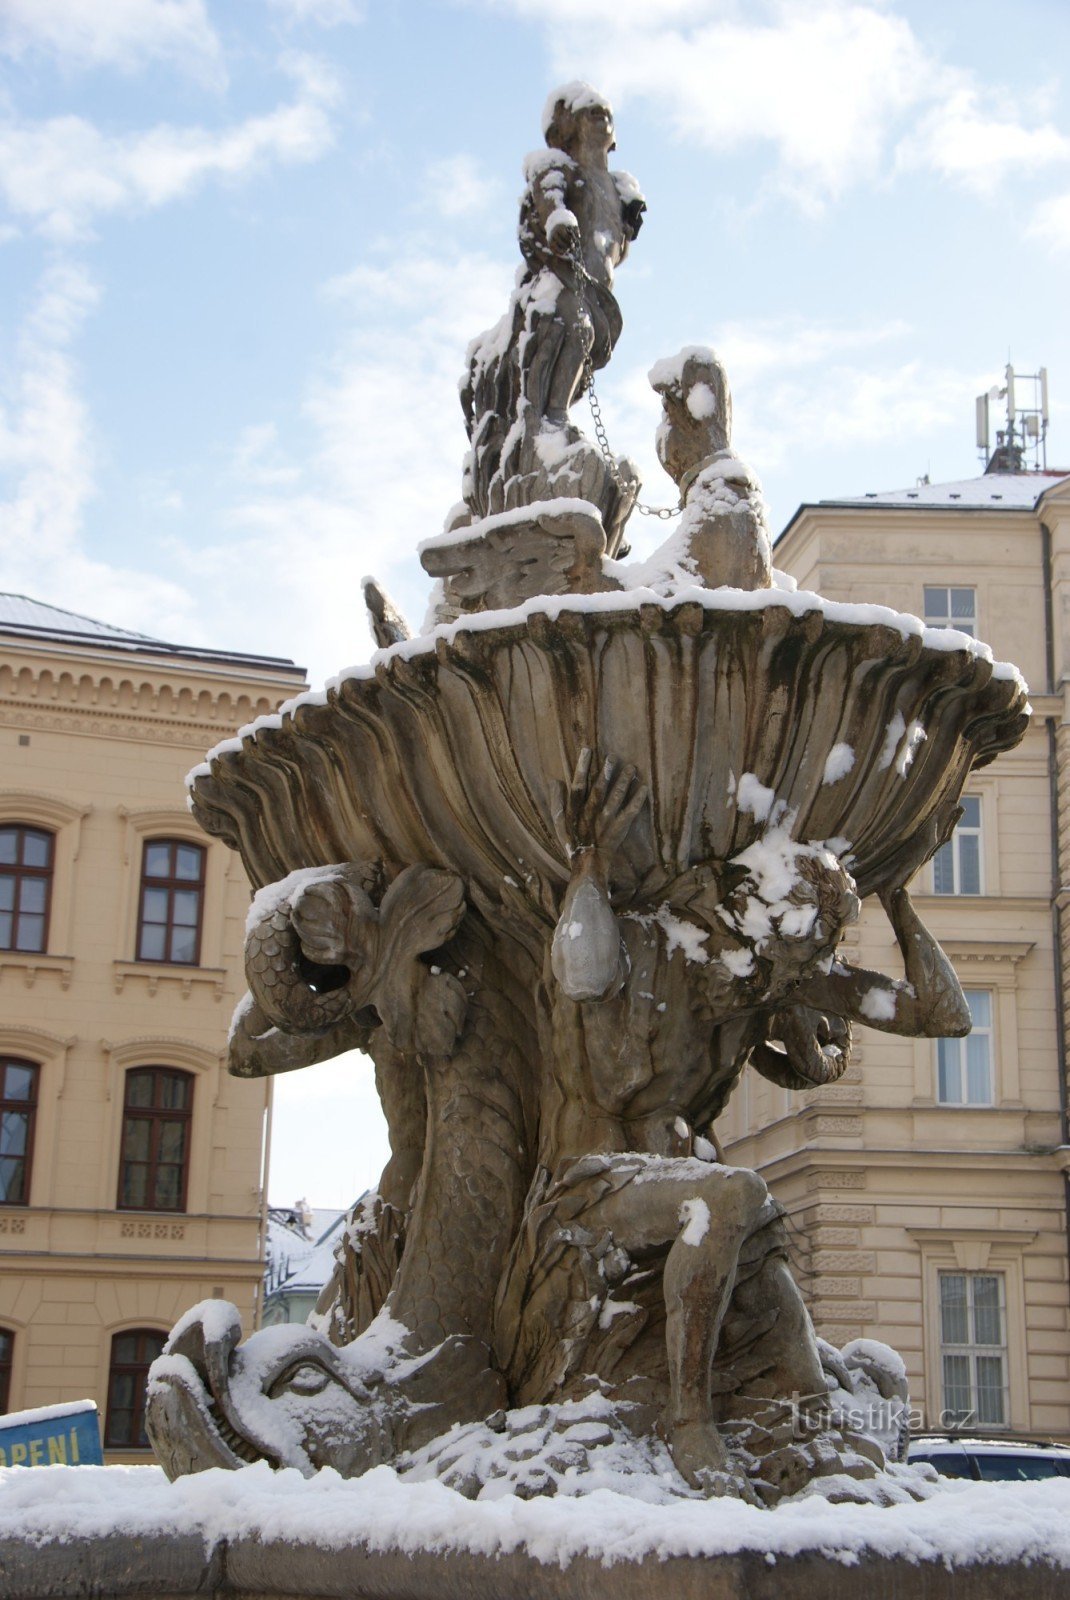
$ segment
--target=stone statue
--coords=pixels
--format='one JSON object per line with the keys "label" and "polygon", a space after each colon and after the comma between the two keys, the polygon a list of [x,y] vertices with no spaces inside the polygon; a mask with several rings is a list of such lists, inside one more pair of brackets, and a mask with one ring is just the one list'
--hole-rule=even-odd
{"label": "stone statue", "polygon": [[[461,397],[470,444],[463,484],[463,503],[448,520],[446,535],[421,547],[426,570],[446,580],[443,615],[477,608],[480,592],[452,581],[495,530],[497,514],[512,513],[505,525],[521,547],[526,540],[552,541],[542,564],[554,565],[567,500],[586,502],[577,535],[582,541],[592,527],[598,551],[615,555],[640,485],[633,465],[626,458],[610,463],[570,420],[570,407],[610,359],[623,325],[613,288],[614,274],[639,230],[646,205],[635,181],[628,173],[609,171],[607,156],[616,147],[610,104],[586,83],[573,82],[553,92],[547,101],[543,125],[548,150],[527,157],[518,228],[524,267],[504,318],[472,343]],[[549,531],[543,519],[549,512],[557,519]],[[528,585],[528,593],[552,592]]]}
{"label": "stone statue", "polygon": [[[965,1034],[970,1017],[952,967],[910,903],[909,880],[951,834],[967,774],[1019,740],[1027,721],[1024,684],[977,645],[938,649],[916,620],[776,589],[758,481],[731,451],[728,380],[712,351],[692,347],[651,374],[664,408],[657,449],[683,500],[680,528],[649,561],[631,567],[609,555],[622,499],[612,473],[578,501],[568,473],[604,460],[574,433],[566,413],[585,369],[607,360],[620,327],[610,277],[639,221],[629,190],[605,171],[613,124],[602,97],[576,85],[551,98],[548,157],[531,167],[522,223],[526,273],[500,338],[476,344],[466,399],[473,447],[466,527],[424,545],[424,565],[443,582],[432,615],[457,624],[416,639],[374,580],[364,584],[380,650],[374,661],[222,746],[192,776],[192,810],[203,826],[238,851],[256,888],[246,948],[249,991],[232,1024],[228,1066],[240,1077],[303,1069],[353,1047],[372,1056],[392,1147],[379,1187],[351,1213],[332,1279],[307,1327],[264,1329],[243,1341],[234,1308],[207,1301],[183,1317],[151,1374],[146,1426],[169,1475],[255,1460],[356,1475],[382,1462],[475,1495],[496,1476],[521,1493],[548,1493],[610,1448],[629,1471],[668,1474],[681,1495],[729,1494],[765,1506],[823,1479],[879,1485],[900,1426],[860,1430],[837,1398],[861,1388],[902,1410],[906,1396],[894,1358],[821,1347],[791,1273],[784,1216],[759,1175],[724,1164],[715,1123],[747,1069],[795,1093],[837,1080],[848,1064],[856,1024],[922,1037]],[[883,905],[903,960],[901,978],[850,966],[842,935],[871,895]]]}

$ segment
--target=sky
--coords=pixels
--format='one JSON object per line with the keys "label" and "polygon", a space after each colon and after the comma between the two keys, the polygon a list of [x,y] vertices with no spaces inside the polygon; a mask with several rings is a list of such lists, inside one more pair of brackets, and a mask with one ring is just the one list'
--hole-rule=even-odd
{"label": "sky", "polygon": [[[1070,9],[1063,0],[926,0],[142,0],[0,0],[0,587],[173,641],[292,657],[315,683],[370,652],[358,580],[373,571],[414,621],[422,618],[429,585],[413,554],[458,499],[465,438],[456,389],[468,341],[502,315],[517,264],[516,211],[524,152],[540,147],[541,107],[551,87],[579,76],[608,94],[617,112],[617,164],[639,178],[650,210],[616,284],[625,330],[598,387],[613,448],[640,462],[647,502],[675,498],[652,452],[658,407],[645,373],[685,344],[712,344],[727,365],[735,396],[735,447],[762,477],[776,531],[800,503],[976,474],[973,397],[1001,381],[1004,364],[1051,375],[1050,466],[1070,466]],[[270,1198],[342,1206],[374,1180],[386,1147],[367,1062],[347,1057],[279,1083]],[[664,524],[633,522],[628,531],[637,558],[661,540]]]}

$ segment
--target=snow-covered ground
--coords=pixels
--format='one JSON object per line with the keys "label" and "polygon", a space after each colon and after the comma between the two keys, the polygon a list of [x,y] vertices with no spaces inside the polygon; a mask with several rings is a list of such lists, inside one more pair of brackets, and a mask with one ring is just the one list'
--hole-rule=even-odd
{"label": "snow-covered ground", "polygon": [[260,1463],[236,1472],[215,1470],[169,1484],[158,1467],[6,1469],[0,1472],[0,1537],[22,1537],[35,1544],[123,1532],[140,1536],[201,1532],[207,1556],[217,1544],[253,1535],[268,1541],[287,1539],[333,1551],[360,1544],[377,1551],[462,1551],[490,1556],[519,1551],[561,1568],[584,1553],[606,1563],[678,1556],[708,1557],[757,1550],[777,1558],[813,1551],[852,1565],[863,1553],[956,1565],[1042,1561],[1070,1569],[1070,1479],[1008,1484],[941,1480],[927,1499],[888,1506],[837,1504],[810,1495],[765,1511],[733,1500],[681,1500],[655,1504],[603,1488],[578,1497],[520,1499],[512,1495],[471,1502],[439,1482],[402,1482],[391,1468],[381,1467],[348,1482],[329,1469],[307,1480],[293,1469],[277,1472]]}

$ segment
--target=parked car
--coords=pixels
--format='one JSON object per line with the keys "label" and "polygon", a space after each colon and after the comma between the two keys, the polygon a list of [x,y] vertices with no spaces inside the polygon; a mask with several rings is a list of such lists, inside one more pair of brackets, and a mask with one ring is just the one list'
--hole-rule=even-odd
{"label": "parked car", "polygon": [[929,1463],[943,1476],[978,1480],[1021,1481],[1061,1476],[1070,1477],[1070,1445],[1041,1441],[956,1435],[920,1435],[910,1441],[907,1458],[910,1464]]}

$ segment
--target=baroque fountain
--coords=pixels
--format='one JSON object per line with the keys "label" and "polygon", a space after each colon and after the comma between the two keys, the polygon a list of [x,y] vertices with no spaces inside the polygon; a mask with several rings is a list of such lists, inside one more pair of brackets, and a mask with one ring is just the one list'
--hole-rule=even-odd
{"label": "baroque fountain", "polygon": [[[169,1478],[257,1462],[356,1478],[386,1464],[405,1482],[439,1481],[465,1496],[574,1494],[606,1481],[696,1501],[724,1496],[764,1509],[804,1493],[890,1504],[924,1494],[925,1484],[895,1460],[906,1389],[894,1354],[870,1341],[837,1352],[818,1339],[789,1267],[785,1218],[758,1174],[724,1164],[715,1122],[746,1070],[797,1092],[837,1079],[849,1063],[853,1024],[924,1037],[966,1033],[970,1019],[952,967],[911,906],[907,882],[950,834],[966,775],[1020,740],[1028,718],[1023,681],[980,645],[880,607],[845,607],[799,591],[774,569],[759,481],[732,450],[730,388],[716,355],[698,346],[655,365],[659,458],[680,491],[674,534],[644,563],[627,561],[626,529],[640,492],[636,467],[578,430],[571,409],[610,359],[622,326],[613,277],[639,232],[645,204],[633,178],[607,167],[615,136],[609,104],[583,83],[552,95],[544,119],[546,149],[528,157],[518,230],[523,267],[504,318],[471,345],[461,399],[469,438],[461,502],[419,552],[433,586],[427,623],[416,635],[373,579],[364,588],[378,650],[370,662],[225,741],[190,776],[192,812],[239,854],[255,888],[246,944],[249,991],[231,1025],[229,1071],[243,1078],[302,1069],[355,1047],[372,1057],[393,1151],[377,1188],[352,1211],[333,1277],[308,1325],[243,1334],[233,1307],[207,1301],[184,1316],[150,1375],[149,1434]],[[902,952],[902,977],[851,967],[839,942],[867,897],[878,898]],[[890,1428],[861,1428],[843,1399],[871,1396]]]}

